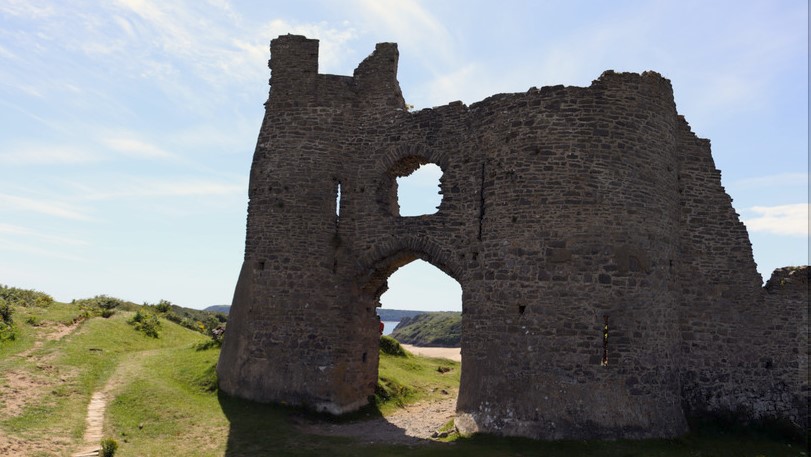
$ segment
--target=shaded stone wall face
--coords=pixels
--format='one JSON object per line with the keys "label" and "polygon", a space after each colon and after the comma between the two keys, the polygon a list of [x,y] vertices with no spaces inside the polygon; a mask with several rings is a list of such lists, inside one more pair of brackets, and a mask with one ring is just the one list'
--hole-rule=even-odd
{"label": "shaded stone wall face", "polygon": [[[351,77],[317,74],[317,41],[290,35],[272,41],[271,90],[252,165],[245,255],[218,369],[222,391],[258,401],[297,404],[338,414],[360,408],[374,392],[377,376],[378,338],[376,310],[390,273],[416,258],[425,259],[459,281],[463,291],[463,368],[456,423],[463,430],[551,439],[676,436],[686,431],[685,410],[715,411],[754,399],[774,375],[763,374],[749,396],[730,394],[752,379],[740,369],[748,337],[758,332],[744,315],[762,311],[764,300],[745,231],[720,184],[706,141],[697,139],[676,112],[669,81],[654,73],[632,74],[606,72],[588,88],[558,86],[494,96],[469,106],[459,103],[408,113],[396,77],[398,53],[395,44],[380,44]],[[399,217],[395,179],[428,162],[440,165],[443,200],[436,215]],[[791,393],[800,378],[788,359],[772,357]],[[773,346],[775,355],[790,336],[775,324]],[[777,414],[789,404],[765,399]],[[777,293],[775,307],[792,307]]]}

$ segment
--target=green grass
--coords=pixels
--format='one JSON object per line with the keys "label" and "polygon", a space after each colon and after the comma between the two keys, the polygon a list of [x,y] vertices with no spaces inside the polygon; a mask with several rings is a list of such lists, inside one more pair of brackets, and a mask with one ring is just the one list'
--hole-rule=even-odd
{"label": "green grass", "polygon": [[[81,317],[82,311],[75,305],[55,303],[46,307],[18,307],[15,311],[15,320],[18,324],[19,334],[15,341],[4,343],[0,349],[0,388],[10,386],[10,377],[23,378],[34,385],[35,395],[28,399],[19,413],[0,418],[0,431],[25,441],[35,441],[55,437],[79,444],[83,436],[87,406],[92,393],[103,388],[107,380],[121,362],[134,354],[171,348],[181,345],[191,346],[206,339],[201,335],[165,321],[161,338],[151,338],[135,331],[126,321],[132,312],[120,312],[108,319],[97,317],[81,321],[72,333],[59,340],[48,339],[48,334]],[[70,450],[66,450],[52,455],[68,455]],[[33,346],[38,339],[40,346]]]}
{"label": "green grass", "polygon": [[[0,388],[4,387],[4,374],[22,372],[35,379],[61,379],[49,386],[18,415],[0,418],[0,434],[38,443],[58,435],[73,444],[34,455],[70,455],[82,438],[87,405],[92,392],[112,385],[105,421],[105,435],[119,441],[117,456],[304,456],[315,455],[344,456],[512,456],[705,457],[801,456],[805,446],[762,436],[708,429],[674,440],[540,442],[524,439],[477,436],[415,446],[361,443],[349,438],[307,435],[294,425],[297,420],[319,417],[296,409],[251,403],[217,393],[215,367],[220,349],[197,350],[206,337],[162,319],[160,337],[155,339],[135,331],[127,322],[132,312],[118,312],[109,319],[95,317],[81,323],[75,332],[61,340],[49,341],[42,338],[56,322],[71,322],[77,310],[69,305],[55,304],[48,307],[19,309],[14,322],[21,322],[19,339],[0,345]],[[455,362],[408,355],[404,357],[380,353],[380,379],[391,394],[355,417],[375,419],[393,412],[402,404],[446,397],[442,390],[453,396],[458,388],[461,366]],[[39,316],[39,327],[24,323],[29,316]],[[322,417],[326,425],[336,420]],[[443,429],[452,430],[452,424],[444,424]],[[30,357],[18,357],[25,350]]]}
{"label": "green grass", "polygon": [[[385,415],[406,404],[442,398],[451,395],[455,396],[458,389],[461,372],[461,364],[450,360],[420,357],[414,355],[407,352],[405,357],[388,354],[380,351],[378,393],[376,397],[376,404],[380,412]],[[380,395],[381,389],[388,395]],[[440,367],[444,368],[441,373]]]}

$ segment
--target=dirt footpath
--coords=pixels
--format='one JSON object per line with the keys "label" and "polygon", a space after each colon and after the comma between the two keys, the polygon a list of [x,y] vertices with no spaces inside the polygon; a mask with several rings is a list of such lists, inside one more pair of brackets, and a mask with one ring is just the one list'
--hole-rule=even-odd
{"label": "dirt footpath", "polygon": [[305,433],[326,436],[335,436],[352,437],[368,443],[403,444],[411,445],[428,443],[435,432],[455,416],[456,392],[450,392],[447,398],[411,405],[398,410],[388,417],[344,423],[333,423],[301,418],[295,419],[294,422],[299,430]]}

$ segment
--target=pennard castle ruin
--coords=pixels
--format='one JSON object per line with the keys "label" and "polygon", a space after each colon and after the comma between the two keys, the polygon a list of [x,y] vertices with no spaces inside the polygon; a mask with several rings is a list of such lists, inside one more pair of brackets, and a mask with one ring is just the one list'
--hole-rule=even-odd
{"label": "pennard castle ruin", "polygon": [[[376,310],[390,274],[411,260],[424,259],[457,280],[463,291],[462,371],[456,422],[460,430],[547,439],[672,437],[686,432],[688,417],[736,412],[752,419],[777,418],[808,428],[808,267],[776,270],[764,289],[754,263],[748,235],[720,181],[707,140],[698,138],[677,112],[670,82],[655,72],[637,74],[606,71],[588,87],[545,87],[514,94],[498,94],[468,106],[460,102],[409,113],[397,80],[397,45],[383,42],[348,76],[318,74],[318,41],[288,34],[272,41],[270,92],[251,168],[245,254],[217,372],[223,392],[255,401],[286,403],[340,415],[366,405],[376,386],[379,342]],[[441,203],[435,215],[400,217],[396,180],[429,162],[442,167]]]}

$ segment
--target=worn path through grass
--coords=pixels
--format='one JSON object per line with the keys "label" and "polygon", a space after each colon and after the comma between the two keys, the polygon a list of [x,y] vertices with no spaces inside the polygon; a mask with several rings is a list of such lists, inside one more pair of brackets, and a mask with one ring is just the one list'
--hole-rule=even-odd
{"label": "worn path through grass", "polygon": [[[170,348],[179,345],[189,345],[206,339],[201,335],[164,321],[162,338],[154,339],[134,331],[126,322],[131,313],[117,313],[108,319],[98,317],[82,320],[81,311],[77,306],[55,303],[45,308],[21,307],[16,309],[15,317],[18,324],[18,338],[0,347],[0,449],[0,455],[43,456],[68,456],[86,441],[92,441],[99,435],[86,423],[89,405],[95,393],[103,393],[108,380],[121,361],[134,361],[133,354]],[[92,421],[96,429],[102,420],[100,413]]]}

